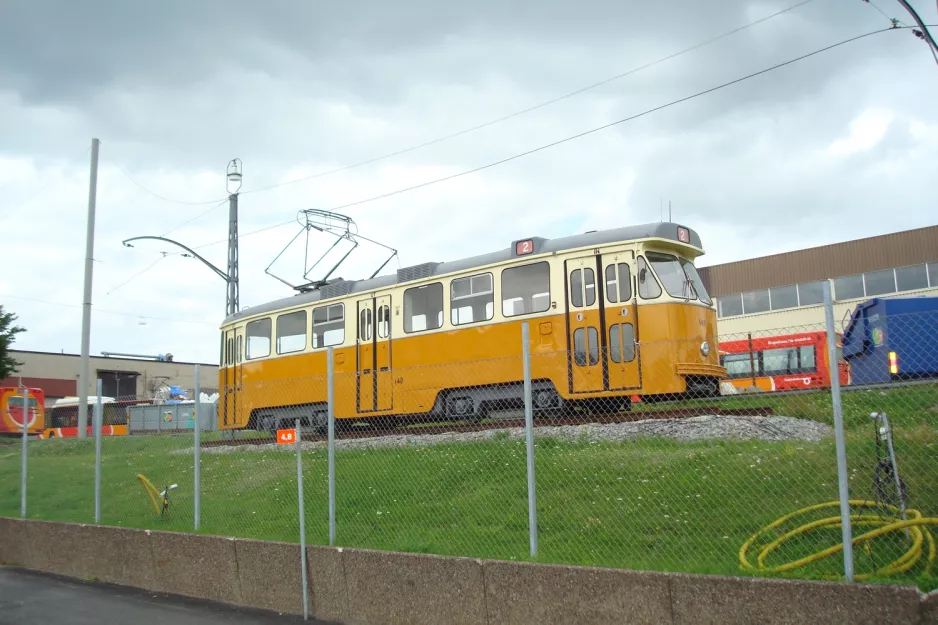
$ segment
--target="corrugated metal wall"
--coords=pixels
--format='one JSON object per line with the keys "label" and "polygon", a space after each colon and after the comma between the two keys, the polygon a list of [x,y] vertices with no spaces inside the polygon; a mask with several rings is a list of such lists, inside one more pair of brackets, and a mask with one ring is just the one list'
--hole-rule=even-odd
{"label": "corrugated metal wall", "polygon": [[890,268],[938,261],[938,225],[924,228],[769,256],[702,268],[699,272],[710,294],[715,297],[754,290],[837,277]]}

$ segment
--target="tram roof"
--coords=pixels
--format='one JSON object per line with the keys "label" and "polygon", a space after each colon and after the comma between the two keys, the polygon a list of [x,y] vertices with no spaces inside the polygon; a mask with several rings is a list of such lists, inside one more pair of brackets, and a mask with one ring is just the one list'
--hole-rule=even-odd
{"label": "tram roof", "polygon": [[[398,269],[395,275],[379,276],[371,279],[346,281],[340,278],[332,281],[317,289],[272,301],[242,310],[226,318],[224,324],[241,319],[283,309],[357,293],[371,292],[392,286],[500,263],[519,258],[606,244],[656,238],[670,240],[702,249],[700,237],[694,229],[672,222],[655,222],[646,224],[594,231],[552,239],[530,237],[513,241],[511,246],[497,251],[447,262],[430,262]],[[517,255],[517,244],[531,240],[533,249],[529,254]],[[681,241],[678,234],[679,228],[688,232],[687,241]]]}

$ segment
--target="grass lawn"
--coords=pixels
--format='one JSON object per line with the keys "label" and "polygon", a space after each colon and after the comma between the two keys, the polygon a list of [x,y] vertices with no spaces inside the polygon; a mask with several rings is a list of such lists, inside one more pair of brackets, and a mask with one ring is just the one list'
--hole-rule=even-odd
{"label": "grass lawn", "polygon": [[[738,549],[753,533],[783,515],[803,507],[837,499],[834,437],[819,443],[714,441],[685,443],[667,439],[646,439],[622,443],[566,442],[539,436],[536,451],[539,545],[538,561],[670,571],[739,574]],[[529,561],[525,450],[523,441],[503,439],[488,442],[337,452],[337,544],[345,546]],[[103,439],[102,520],[103,524],[189,532],[193,527],[193,463],[190,437],[140,437]],[[202,532],[207,533],[298,542],[296,457],[290,448],[264,452],[202,453]],[[851,497],[870,498],[875,449],[869,411],[885,410],[893,419],[900,470],[909,490],[910,504],[927,516],[938,516],[938,386],[844,393]],[[27,516],[34,519],[93,522],[94,441],[55,440],[30,442]],[[303,453],[307,540],[313,544],[328,544],[326,453],[318,450]],[[762,395],[721,399],[727,406],[771,404],[778,414],[831,422],[829,395],[819,393],[781,397]],[[0,446],[0,515],[19,515],[20,461],[18,442]],[[840,542],[840,529],[828,529],[793,541],[767,560],[770,567]],[[898,557],[905,550],[902,534],[879,539],[870,549],[856,549],[857,572],[871,571]],[[161,519],[150,505],[135,475],[144,474],[158,487],[177,482],[170,516]],[[839,555],[797,571],[797,576],[814,578],[837,573],[842,561]],[[889,581],[914,582],[924,589],[938,588],[935,575],[922,575],[922,565]],[[839,513],[835,507],[788,526]]]}

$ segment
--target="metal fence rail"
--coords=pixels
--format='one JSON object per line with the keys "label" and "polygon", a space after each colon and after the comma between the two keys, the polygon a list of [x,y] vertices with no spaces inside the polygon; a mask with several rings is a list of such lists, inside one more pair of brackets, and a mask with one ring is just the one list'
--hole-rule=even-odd
{"label": "metal fence rail", "polygon": [[[931,569],[932,528],[938,515],[938,366],[930,361],[938,331],[938,314],[893,314],[886,325],[845,326],[828,314],[827,324],[713,337],[729,375],[710,393],[649,396],[642,389],[669,389],[684,358],[702,348],[698,342],[609,340],[604,348],[586,343],[571,352],[545,350],[527,324],[517,338],[520,356],[394,369],[395,378],[421,381],[407,397],[386,398],[358,373],[335,373],[331,348],[326,375],[240,384],[240,391],[287,408],[314,391],[328,399],[325,422],[301,406],[286,410],[279,431],[218,432],[220,402],[135,407],[127,435],[107,435],[107,409],[95,409],[95,440],[26,440],[0,449],[0,514],[300,542],[466,556],[703,573],[794,575],[807,578],[878,579],[938,587]],[[348,419],[352,400],[372,406],[420,406],[429,410],[438,387],[456,389],[444,399],[459,418]],[[564,384],[583,391],[560,403],[544,377],[557,370],[568,371]],[[479,380],[498,383],[479,392]]]}

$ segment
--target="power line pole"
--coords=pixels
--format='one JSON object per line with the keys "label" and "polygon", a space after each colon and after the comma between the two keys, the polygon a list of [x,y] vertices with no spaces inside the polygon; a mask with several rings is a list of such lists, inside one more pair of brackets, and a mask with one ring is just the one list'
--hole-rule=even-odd
{"label": "power line pole", "polygon": [[241,163],[240,159],[236,158],[230,161],[228,165],[226,187],[229,193],[229,218],[228,239],[226,315],[231,315],[239,311],[238,246],[238,193],[240,189],[242,180]]}
{"label": "power line pole", "polygon": [[93,258],[98,160],[99,148],[99,139],[93,137],[91,148],[90,180],[86,240],[86,250],[84,272],[84,282],[81,347],[81,359],[79,381],[78,438],[87,438],[88,410],[88,393],[90,342],[91,309],[92,289]]}

